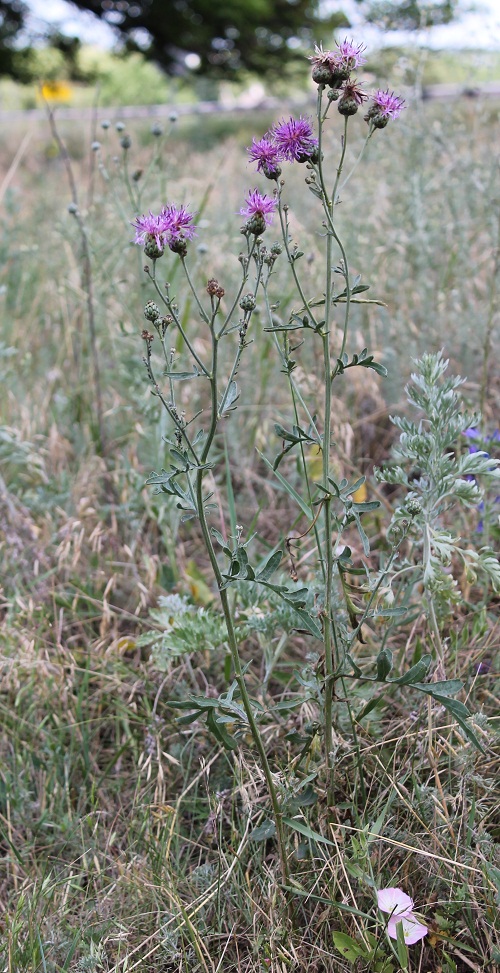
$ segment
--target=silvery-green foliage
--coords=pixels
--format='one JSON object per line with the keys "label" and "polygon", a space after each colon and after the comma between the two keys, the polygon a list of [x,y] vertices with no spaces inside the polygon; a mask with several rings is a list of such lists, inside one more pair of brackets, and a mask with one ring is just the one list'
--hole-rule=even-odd
{"label": "silvery-green foliage", "polygon": [[81,957],[76,967],[77,973],[96,973],[108,969],[107,959],[105,949],[103,943],[95,943],[91,941],[88,954]]}
{"label": "silvery-green foliage", "polygon": [[160,670],[167,669],[170,663],[179,657],[199,651],[214,651],[227,641],[227,631],[221,613],[205,608],[198,608],[190,604],[185,597],[177,595],[168,595],[159,598],[160,608],[151,610],[150,617],[158,628],[143,634],[138,641],[139,646],[151,646],[153,661]]}
{"label": "silvery-green foliage", "polygon": [[456,517],[460,507],[475,507],[481,502],[483,496],[482,483],[500,479],[499,461],[492,458],[485,451],[464,452],[460,437],[468,430],[479,425],[480,416],[467,410],[458,389],[465,381],[458,376],[444,376],[449,363],[440,353],[426,354],[416,362],[417,369],[405,390],[410,406],[421,415],[415,419],[397,416],[390,419],[400,431],[399,442],[394,446],[392,454],[393,465],[376,472],[379,481],[400,485],[408,489],[404,505],[396,509],[390,528],[397,531],[412,511],[415,527],[421,531],[417,544],[421,550],[422,579],[426,590],[438,596],[442,602],[450,602],[458,597],[457,584],[452,572],[453,559],[458,558],[465,568],[469,580],[475,581],[479,570],[488,577],[495,590],[500,589],[500,565],[493,551],[486,547],[476,551],[448,528],[449,516]]}

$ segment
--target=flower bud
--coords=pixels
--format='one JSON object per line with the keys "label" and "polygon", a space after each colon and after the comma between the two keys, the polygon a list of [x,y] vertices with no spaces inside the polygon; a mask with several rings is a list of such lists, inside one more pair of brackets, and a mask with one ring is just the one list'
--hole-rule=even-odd
{"label": "flower bud", "polygon": [[124,123],[119,121],[120,122],[116,122],[115,127],[116,131],[119,133],[124,131],[125,129],[125,125]]}
{"label": "flower bud", "polygon": [[154,137],[159,138],[163,133],[163,128],[161,124],[157,122],[151,127],[151,133]]}
{"label": "flower bud", "polygon": [[107,130],[109,129],[111,124],[109,120],[106,119],[101,122],[101,127],[103,130]]}
{"label": "flower bud", "polygon": [[180,234],[170,240],[168,244],[171,251],[178,254],[179,256],[184,257],[187,255],[187,242],[185,237]]}
{"label": "flower bud", "polygon": [[315,83],[325,85],[329,85],[332,80],[332,69],[328,61],[321,61],[313,65],[312,72],[312,78]]}
{"label": "flower bud", "polygon": [[260,169],[262,172],[268,179],[277,181],[282,174],[282,170],[280,166],[276,164],[271,166],[264,161],[261,164]]}
{"label": "flower bud", "polygon": [[374,128],[379,129],[383,129],[387,126],[389,119],[387,116],[379,115],[372,118],[372,124]]}
{"label": "flower bud", "polygon": [[339,101],[337,107],[338,110],[343,116],[348,117],[354,115],[358,111],[359,105],[357,101],[353,98],[343,96]]}
{"label": "flower bud", "polygon": [[122,148],[126,151],[131,147],[132,141],[129,135],[124,135],[120,140],[120,144]]}
{"label": "flower bud", "polygon": [[144,311],[144,315],[146,319],[152,322],[156,321],[160,316],[160,311],[158,307],[154,301],[148,301],[145,306]]}
{"label": "flower bud", "polygon": [[91,143],[91,149],[94,153],[95,152],[99,151],[101,147],[101,143],[100,142],[96,140]]}
{"label": "flower bud", "polygon": [[260,213],[254,213],[245,223],[242,232],[251,234],[258,236],[266,230],[266,222],[264,216]]}
{"label": "flower bud", "polygon": [[422,509],[421,504],[419,500],[415,498],[412,498],[407,501],[406,508],[411,516],[415,516],[420,513]]}
{"label": "flower bud", "polygon": [[242,298],[239,305],[242,310],[246,312],[249,312],[254,310],[256,306],[256,300],[253,294],[249,293]]}
{"label": "flower bud", "polygon": [[151,259],[157,259],[163,255],[163,250],[157,244],[154,237],[149,234],[144,245],[144,251],[145,255]]}

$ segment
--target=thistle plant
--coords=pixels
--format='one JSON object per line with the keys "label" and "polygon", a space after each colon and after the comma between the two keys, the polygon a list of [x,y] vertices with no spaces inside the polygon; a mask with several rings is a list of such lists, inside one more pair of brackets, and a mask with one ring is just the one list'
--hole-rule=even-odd
{"label": "thistle plant", "polygon": [[[270,701],[250,696],[241,649],[249,627],[239,623],[238,610],[242,587],[253,586],[294,614],[295,626],[318,650],[315,672],[298,676],[303,692],[294,705],[311,698],[318,709],[318,728],[311,732],[308,748],[318,733],[322,740],[324,770],[320,781],[329,807],[335,804],[335,757],[334,730],[339,706],[347,706],[355,750],[356,730],[348,686],[353,682],[415,687],[451,710],[466,734],[468,710],[450,697],[461,683],[423,682],[433,660],[424,655],[411,669],[389,680],[393,658],[381,638],[374,669],[358,656],[367,630],[376,642],[381,618],[391,625],[405,614],[405,605],[387,606],[380,594],[423,507],[411,502],[384,555],[384,569],[372,576],[366,561],[356,566],[349,543],[357,535],[366,559],[371,550],[365,520],[380,504],[360,497],[365,478],[335,479],[335,445],[332,441],[334,397],[343,396],[353,368],[371,369],[382,378],[387,371],[367,349],[352,351],[349,325],[354,304],[367,309],[381,301],[365,297],[368,286],[352,273],[337,221],[337,206],[361,159],[345,174],[350,121],[365,104],[366,143],[404,110],[403,99],[387,90],[369,95],[352,74],[364,61],[363,47],[346,40],[330,52],[318,47],[311,59],[313,78],[317,86],[316,122],[305,116],[282,119],[253,141],[247,152],[264,186],[250,188],[238,215],[243,218],[240,285],[229,296],[224,282],[212,277],[201,294],[196,287],[189,268],[189,247],[198,232],[195,212],[181,204],[166,203],[160,212],[135,218],[136,241],[151,261],[145,268],[154,297],[145,306],[144,361],[152,392],[170,419],[168,468],[151,474],[147,481],[157,492],[173,497],[184,519],[194,518],[199,526],[216,585],[231,662],[227,690],[217,698],[193,695],[172,705],[190,711],[178,718],[181,725],[203,716],[218,741],[230,750],[239,747],[250,732],[267,787],[273,819],[264,836],[275,833],[284,886],[290,887],[286,829],[294,826],[281,768],[274,767],[263,733]],[[237,379],[255,330],[258,301],[264,305],[265,330],[273,342],[292,406],[289,423],[275,423],[276,449],[274,457],[261,457],[276,485],[287,494],[292,511],[289,535],[263,557],[258,538],[232,517],[223,526],[213,492],[225,478],[233,497],[231,470],[224,465],[224,427],[239,404],[241,391]],[[302,165],[317,214],[318,246],[322,247],[322,292],[313,294],[299,243],[293,237],[285,167]],[[287,262],[298,302],[285,321],[278,316],[280,301],[274,290],[276,261]],[[296,374],[301,345],[309,345],[317,368],[319,400],[305,392]],[[201,413],[187,414],[177,392],[180,382],[198,382],[208,389],[208,407]],[[178,296],[160,274],[164,251],[176,253],[184,275],[185,296]],[[169,647],[184,643],[189,617],[165,634]],[[355,605],[350,579],[357,574],[364,575],[364,601]],[[307,455],[312,449],[320,459],[321,476],[313,478]],[[199,327],[210,340],[210,352],[205,356],[195,338]],[[326,157],[331,128],[339,153],[334,163]],[[301,475],[298,486],[285,460],[295,456]],[[309,545],[306,573],[296,554],[302,545]],[[220,348],[231,347],[230,365],[226,368]],[[267,243],[268,234],[278,226],[280,239]],[[171,345],[182,348],[182,365]],[[426,569],[434,563],[426,548]],[[278,574],[283,562],[290,578]],[[294,762],[299,766],[305,754],[304,748]]]}

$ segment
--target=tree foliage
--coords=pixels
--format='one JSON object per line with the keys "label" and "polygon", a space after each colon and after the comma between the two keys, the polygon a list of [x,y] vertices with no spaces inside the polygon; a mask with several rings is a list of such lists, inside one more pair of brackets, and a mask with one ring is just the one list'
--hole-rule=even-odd
{"label": "tree foliage", "polygon": [[[170,74],[184,74],[189,68],[196,73],[214,78],[235,78],[245,70],[268,76],[282,75],[289,63],[302,59],[304,48],[312,49],[314,42],[322,41],[328,47],[334,27],[350,27],[343,13],[321,15],[321,0],[184,0],[70,0],[72,5],[95,16],[114,27],[117,35],[129,50],[139,50]],[[455,14],[458,0],[434,0],[424,5],[418,0],[357,0],[367,20],[388,29],[416,29],[450,21]],[[0,0],[0,75],[10,75],[23,82],[31,79],[29,48],[19,46],[19,36],[26,27],[28,8],[24,0]],[[76,58],[78,40],[64,37],[57,32],[48,31],[46,39],[68,56],[69,71],[77,77]]]}
{"label": "tree foliage", "polygon": [[71,1],[79,9],[89,11],[116,28],[129,47],[138,47],[155,60],[171,75],[186,72],[186,55],[198,55],[197,73],[221,78],[235,77],[244,69],[268,75],[282,72],[285,64],[297,58],[299,47],[311,47],[314,41],[329,35],[334,27],[349,24],[342,14],[320,17],[318,0],[199,0],[75,0]]}
{"label": "tree foliage", "polygon": [[24,26],[27,13],[27,6],[20,0],[0,0],[0,75],[9,75],[25,81],[25,51],[16,49],[16,40]]}
{"label": "tree foliage", "polygon": [[367,21],[388,30],[416,30],[448,23],[453,19],[457,11],[458,0],[432,0],[423,4],[420,0],[357,0]]}

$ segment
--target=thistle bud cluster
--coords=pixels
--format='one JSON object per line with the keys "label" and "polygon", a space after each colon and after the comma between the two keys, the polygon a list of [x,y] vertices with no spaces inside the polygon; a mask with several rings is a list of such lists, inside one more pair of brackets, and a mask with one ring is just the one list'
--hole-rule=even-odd
{"label": "thistle bud cluster", "polygon": [[249,293],[242,298],[239,304],[240,308],[245,312],[249,312],[254,310],[256,306],[256,300],[253,294]]}
{"label": "thistle bud cluster", "polygon": [[219,282],[214,278],[210,278],[212,279],[208,280],[206,290],[209,296],[218,298],[220,300],[224,296],[225,292],[224,288],[220,286]]}
{"label": "thistle bud cluster", "polygon": [[[335,51],[324,51],[321,46],[316,46],[314,55],[310,57],[312,64],[312,78],[318,85],[329,88],[328,100],[338,102],[337,107],[340,114],[347,117],[355,114],[368,96],[358,81],[351,78],[351,72],[366,61],[364,54],[364,45],[357,45],[347,39],[337,44]],[[385,128],[391,118],[397,118],[404,107],[404,100],[392,92],[378,90],[373,97],[373,101],[364,117],[371,130]]]}
{"label": "thistle bud cluster", "polygon": [[154,301],[148,301],[144,308],[144,314],[145,318],[149,321],[154,322],[160,317],[160,311],[158,307]]}

